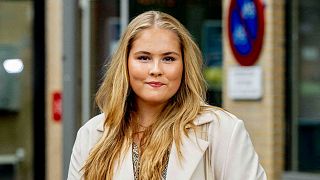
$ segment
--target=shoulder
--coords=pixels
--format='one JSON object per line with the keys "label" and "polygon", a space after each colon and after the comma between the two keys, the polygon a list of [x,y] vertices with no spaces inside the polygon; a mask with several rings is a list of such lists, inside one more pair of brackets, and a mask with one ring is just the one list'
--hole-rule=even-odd
{"label": "shoulder", "polygon": [[210,122],[214,127],[222,129],[226,128],[229,129],[238,125],[239,124],[243,124],[243,121],[231,113],[221,108],[212,106],[206,106],[203,112],[199,114],[195,121],[195,122],[196,125],[201,124],[208,123]]}
{"label": "shoulder", "polygon": [[208,132],[208,135],[209,141],[218,147],[226,150],[228,147],[230,142],[235,140],[238,138],[236,137],[239,133],[241,134],[248,135],[248,133],[244,125],[243,121],[234,115],[221,108],[216,107],[208,106],[203,113],[200,114],[196,120],[199,124],[195,123],[197,125],[205,124],[209,124],[207,132]]}
{"label": "shoulder", "polygon": [[75,145],[79,142],[78,146],[82,146],[81,147],[84,152],[84,154],[88,154],[91,149],[98,141],[101,137],[103,133],[103,129],[105,118],[104,114],[99,114],[91,119],[82,126],[78,131]]}
{"label": "shoulder", "polygon": [[102,114],[97,115],[86,122],[79,130],[79,132],[88,132],[103,131],[104,121],[105,121],[105,117],[104,113],[100,113]]}
{"label": "shoulder", "polygon": [[259,159],[257,154],[251,141],[249,134],[246,129],[242,120],[241,120],[234,115],[222,109],[213,107],[209,107],[204,113],[199,116],[202,118],[211,119],[210,124],[208,130],[208,136],[210,157],[215,160],[211,162],[214,169],[215,174],[222,179],[266,179],[264,170],[259,163]]}
{"label": "shoulder", "polygon": [[88,156],[90,151],[92,148],[97,142],[101,137],[102,133],[102,131],[101,130],[100,132],[101,126],[103,130],[103,126],[105,117],[104,114],[99,114],[91,119],[81,127],[78,131],[76,139],[73,147],[69,168],[68,179],[80,179],[82,175],[81,170]]}

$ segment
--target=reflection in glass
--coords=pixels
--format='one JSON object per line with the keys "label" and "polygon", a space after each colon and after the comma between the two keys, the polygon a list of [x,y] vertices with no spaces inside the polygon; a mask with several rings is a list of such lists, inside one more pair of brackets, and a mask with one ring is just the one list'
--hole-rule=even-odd
{"label": "reflection in glass", "polygon": [[6,72],[11,74],[12,73],[21,73],[23,69],[24,66],[22,60],[20,59],[6,59],[3,63],[4,68]]}
{"label": "reflection in glass", "polygon": [[299,98],[298,111],[299,149],[298,156],[299,154],[298,163],[299,171],[315,172],[320,173],[320,95],[320,41],[320,25],[319,21],[320,17],[320,1],[316,0],[300,0],[299,3],[299,70],[299,89],[298,94]]}

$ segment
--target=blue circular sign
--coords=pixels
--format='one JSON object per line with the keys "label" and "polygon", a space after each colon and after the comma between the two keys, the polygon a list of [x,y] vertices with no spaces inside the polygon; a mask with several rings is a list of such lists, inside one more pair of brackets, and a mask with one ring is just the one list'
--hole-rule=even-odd
{"label": "blue circular sign", "polygon": [[264,34],[264,9],[261,0],[231,0],[229,9],[228,18],[228,32],[229,42],[233,53],[236,59],[241,65],[246,66],[250,66],[254,64],[257,60],[261,52]]}

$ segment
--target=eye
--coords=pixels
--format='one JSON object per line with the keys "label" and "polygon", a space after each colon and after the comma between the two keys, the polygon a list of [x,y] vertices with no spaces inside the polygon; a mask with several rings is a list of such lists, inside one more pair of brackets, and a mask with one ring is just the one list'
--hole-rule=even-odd
{"label": "eye", "polygon": [[164,56],[163,61],[168,62],[172,62],[176,60],[174,57],[168,56],[169,57],[165,57]]}
{"label": "eye", "polygon": [[147,56],[138,56],[137,59],[142,61],[146,61],[151,59]]}

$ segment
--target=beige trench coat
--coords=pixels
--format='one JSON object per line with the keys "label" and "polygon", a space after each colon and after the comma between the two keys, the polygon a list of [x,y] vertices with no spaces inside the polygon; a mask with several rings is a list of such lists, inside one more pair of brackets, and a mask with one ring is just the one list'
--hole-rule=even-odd
{"label": "beige trench coat", "polygon": [[[190,133],[189,137],[182,137],[182,144],[181,149],[184,159],[182,165],[179,163],[175,144],[173,143],[170,153],[166,180],[207,180],[211,179],[218,180],[266,180],[266,174],[260,163],[251,141],[242,121],[231,114],[220,110],[213,110],[198,116],[194,122],[197,125],[202,125],[209,122],[209,131],[208,140],[196,139],[195,135]],[[76,180],[83,179],[80,171],[91,149],[97,142],[102,135],[104,130],[104,114],[100,114],[89,121],[79,129],[71,157],[68,175],[68,180]],[[125,155],[124,160],[119,167],[115,167],[114,180],[134,180],[132,158],[132,152],[130,149]],[[206,169],[204,164],[205,152],[207,149],[211,160],[211,170],[212,178],[206,178]]]}

